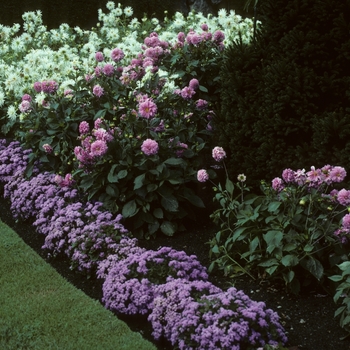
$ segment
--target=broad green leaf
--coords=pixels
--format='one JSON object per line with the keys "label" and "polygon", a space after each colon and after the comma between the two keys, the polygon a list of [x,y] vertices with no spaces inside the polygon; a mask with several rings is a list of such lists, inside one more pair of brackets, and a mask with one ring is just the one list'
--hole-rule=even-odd
{"label": "broad green leaf", "polygon": [[340,307],[335,311],[334,316],[335,317],[339,316],[344,310],[345,312],[346,306],[342,306]]}
{"label": "broad green leaf", "polygon": [[166,160],[165,159],[164,164],[171,165],[179,165],[184,164],[184,160],[181,158],[170,158]]}
{"label": "broad green leaf", "polygon": [[147,192],[152,192],[156,190],[157,190],[158,186],[158,185],[151,183],[153,184],[148,184],[147,187]]}
{"label": "broad green leaf", "polygon": [[299,261],[298,257],[295,255],[287,254],[289,255],[285,255],[281,260],[281,263],[285,266],[294,266],[298,265]]}
{"label": "broad green leaf", "polygon": [[118,177],[118,179],[122,179],[126,177],[128,173],[128,171],[124,169],[125,170],[120,170],[117,175]]}
{"label": "broad green leaf", "polygon": [[294,278],[295,274],[294,271],[289,271],[288,273],[284,274],[283,273],[283,277],[286,283],[289,283],[287,284],[291,283]]}
{"label": "broad green leaf", "polygon": [[211,248],[211,251],[215,254],[219,254],[220,251],[218,246],[216,244],[215,246]]}
{"label": "broad green leaf", "polygon": [[284,251],[290,252],[291,251],[296,249],[297,247],[297,245],[293,243],[288,243],[284,245],[283,250]]}
{"label": "broad green leaf", "polygon": [[268,211],[270,212],[274,212],[279,208],[282,203],[283,202],[275,201],[274,202],[270,202],[268,207]]}
{"label": "broad green leaf", "polygon": [[258,237],[256,237],[250,242],[249,249],[250,253],[253,253],[256,249],[258,246],[260,242]]}
{"label": "broad green leaf", "polygon": [[145,177],[145,173],[138,176],[134,179],[134,190],[138,189],[142,187],[144,183]]}
{"label": "broad green leaf", "polygon": [[173,236],[173,235],[175,232],[175,225],[172,223],[168,221],[164,221],[161,225],[160,227],[162,232],[166,235],[169,236]]}
{"label": "broad green leaf", "polygon": [[225,189],[230,193],[228,194],[232,195],[234,190],[234,185],[232,181],[228,178],[226,178]]}
{"label": "broad green leaf", "polygon": [[279,246],[279,245],[283,238],[283,232],[276,230],[271,230],[264,234],[263,237],[268,246],[272,246],[272,245],[276,247]]}
{"label": "broad green leaf", "polygon": [[208,91],[209,90],[205,87],[201,85],[199,87],[200,92],[201,91],[207,93]]}
{"label": "broad green leaf", "polygon": [[137,206],[135,200],[132,200],[128,202],[123,206],[122,212],[122,216],[125,218],[131,217],[135,215],[138,211]]}
{"label": "broad green leaf", "polygon": [[163,212],[164,211],[160,208],[155,208],[153,212],[154,217],[159,218],[157,219],[162,219],[164,217]]}
{"label": "broad green leaf", "polygon": [[117,166],[117,164],[113,164],[108,174],[108,177],[107,178],[109,183],[114,183],[118,182],[118,178],[117,174],[114,174],[115,169]]}
{"label": "broad green leaf", "polygon": [[329,279],[335,282],[339,282],[344,278],[340,275],[334,275],[327,278],[329,278]]}
{"label": "broad green leaf", "polygon": [[106,189],[106,193],[112,197],[115,197],[113,198],[117,197],[118,193],[118,191],[115,187],[115,185],[107,185]]}
{"label": "broad green leaf", "polygon": [[178,202],[175,197],[171,196],[172,197],[162,197],[161,202],[163,208],[170,212],[177,212],[178,210]]}
{"label": "broad green leaf", "polygon": [[309,256],[300,261],[300,264],[314,276],[319,280],[320,280],[323,275],[324,270],[322,264],[316,259],[311,256]]}
{"label": "broad green leaf", "polygon": [[314,248],[314,246],[308,243],[304,246],[304,249],[302,249],[306,252],[311,252]]}

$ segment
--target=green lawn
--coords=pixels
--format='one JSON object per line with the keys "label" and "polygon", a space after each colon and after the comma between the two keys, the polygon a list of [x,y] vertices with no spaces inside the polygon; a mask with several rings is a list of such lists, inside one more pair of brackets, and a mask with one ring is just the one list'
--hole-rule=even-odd
{"label": "green lawn", "polygon": [[130,330],[125,323],[116,318],[111,312],[103,308],[101,304],[87,296],[68,282],[19,238],[16,233],[0,221],[0,349],[27,349],[102,350],[112,349],[117,350],[142,350],[155,349],[154,345],[143,339],[141,335]]}

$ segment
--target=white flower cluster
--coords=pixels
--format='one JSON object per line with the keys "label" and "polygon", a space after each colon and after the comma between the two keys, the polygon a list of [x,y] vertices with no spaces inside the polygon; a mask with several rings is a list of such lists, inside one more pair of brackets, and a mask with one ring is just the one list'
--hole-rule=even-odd
{"label": "white flower cluster", "polygon": [[71,28],[68,24],[64,23],[57,28],[49,30],[43,24],[41,11],[23,13],[23,21],[22,34],[19,34],[21,27],[18,23],[10,27],[0,24],[0,118],[7,116],[13,123],[20,115],[18,109],[21,96],[26,93],[32,93],[33,82],[45,80],[54,80],[60,84],[61,91],[70,84],[74,84],[75,69],[91,73],[96,64],[95,53],[101,50],[106,57],[110,55],[111,48],[117,47],[124,51],[125,56],[121,64],[125,63],[140,53],[144,38],[154,31],[158,33],[160,39],[173,43],[177,40],[177,34],[181,31],[186,33],[191,29],[201,32],[201,25],[206,24],[211,32],[221,30],[226,35],[225,44],[237,39],[240,34],[245,42],[250,42],[253,32],[253,21],[235,14],[232,10],[228,13],[223,9],[219,11],[217,17],[210,15],[206,17],[199,13],[192,12],[186,17],[180,13],[176,13],[171,20],[166,17],[161,21],[155,18],[148,19],[144,18],[140,21],[136,18],[132,18],[133,10],[130,6],[123,9],[121,5],[108,0],[106,7],[109,12],[105,13],[99,8],[98,15],[99,24],[89,30],[84,30],[78,27]]}

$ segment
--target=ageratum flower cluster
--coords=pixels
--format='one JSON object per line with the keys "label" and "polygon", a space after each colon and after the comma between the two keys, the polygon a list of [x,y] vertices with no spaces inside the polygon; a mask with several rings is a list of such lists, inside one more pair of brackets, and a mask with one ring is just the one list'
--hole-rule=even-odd
{"label": "ageratum flower cluster", "polygon": [[[127,236],[127,232],[120,223],[121,215],[114,217],[108,212],[102,210],[101,203],[84,203],[76,190],[68,186],[59,186],[56,181],[56,176],[47,172],[33,177],[29,180],[23,177],[26,158],[25,152],[20,150],[16,142],[11,143],[6,147],[5,141],[0,141],[0,159],[7,163],[0,163],[0,177],[5,184],[5,192],[12,202],[12,211],[15,216],[23,219],[34,218],[38,232],[45,235],[45,247],[52,255],[65,254],[71,259],[72,267],[89,274],[96,271],[97,277],[104,279],[103,290],[103,301],[106,307],[119,313],[147,315],[152,325],[154,338],[166,337],[172,344],[180,349],[251,349],[267,344],[274,345],[287,340],[277,314],[266,307],[264,303],[253,301],[241,291],[231,288],[225,292],[207,281],[208,277],[206,270],[193,255],[189,256],[184,252],[165,247],[155,251],[137,247],[137,240]],[[18,203],[23,202],[23,209]]]}

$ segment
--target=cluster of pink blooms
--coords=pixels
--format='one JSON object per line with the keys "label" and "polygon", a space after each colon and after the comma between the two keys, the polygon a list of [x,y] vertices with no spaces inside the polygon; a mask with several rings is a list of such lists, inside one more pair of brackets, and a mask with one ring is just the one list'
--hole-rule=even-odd
{"label": "cluster of pink blooms", "polygon": [[208,27],[205,23],[201,25],[202,33],[198,33],[191,29],[186,36],[183,32],[178,33],[177,39],[178,39],[173,48],[182,48],[185,44],[191,45],[197,47],[202,43],[210,43],[218,47],[221,51],[224,47],[224,42],[225,36],[223,32],[218,29],[214,34],[208,31]]}
{"label": "cluster of pink blooms", "polygon": [[159,149],[159,147],[158,143],[154,140],[150,139],[145,139],[147,140],[144,140],[141,146],[141,150],[144,154],[148,156],[157,154]]}
{"label": "cluster of pink blooms", "polygon": [[31,107],[32,97],[28,94],[24,94],[22,97],[22,101],[19,107],[19,109],[22,113],[26,113],[30,111],[33,108]]}
{"label": "cluster of pink blooms", "polygon": [[38,93],[43,92],[49,94],[51,94],[55,93],[58,89],[58,84],[56,81],[52,80],[48,80],[40,82],[35,82],[33,86],[34,90]]}
{"label": "cluster of pink blooms", "polygon": [[89,124],[85,121],[81,122],[79,126],[80,137],[81,141],[81,146],[76,146],[74,150],[74,154],[79,162],[79,167],[82,168],[88,169],[95,164],[96,159],[102,156],[107,153],[108,149],[108,143],[114,139],[114,130],[112,129],[107,131],[102,125],[103,121],[99,118],[94,122],[94,129],[90,132],[90,128]]}
{"label": "cluster of pink blooms", "polygon": [[202,169],[197,172],[197,179],[198,181],[203,183],[209,180],[209,175],[205,169]]}
{"label": "cluster of pink blooms", "polygon": [[343,167],[337,166],[326,165],[321,168],[317,169],[313,165],[310,170],[311,171],[306,172],[305,169],[294,171],[288,168],[282,171],[282,178],[277,177],[272,180],[272,187],[275,191],[280,192],[289,184],[296,184],[300,186],[308,185],[306,186],[310,187],[317,188],[323,184],[329,185],[333,183],[339,183],[343,181],[346,176],[346,171]]}
{"label": "cluster of pink blooms", "polygon": [[57,184],[59,186],[63,188],[64,187],[70,187],[74,182],[73,178],[71,174],[66,174],[64,178],[59,175],[56,175],[55,177],[55,181]]}

